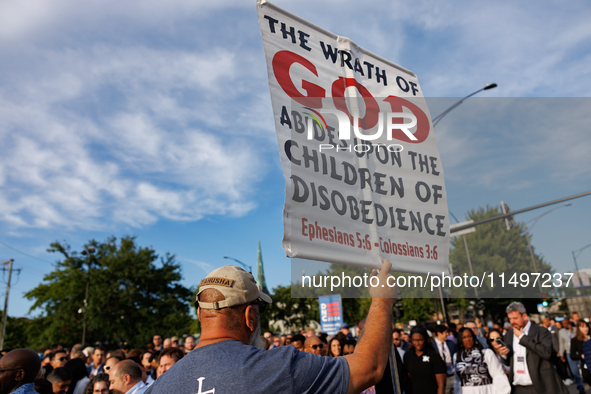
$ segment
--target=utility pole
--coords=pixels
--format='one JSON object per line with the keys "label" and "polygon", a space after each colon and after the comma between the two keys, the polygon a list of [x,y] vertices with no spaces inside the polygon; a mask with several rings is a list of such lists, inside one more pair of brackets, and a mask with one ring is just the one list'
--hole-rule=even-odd
{"label": "utility pole", "polygon": [[9,272],[6,292],[5,301],[5,305],[3,313],[2,328],[0,340],[0,349],[3,349],[4,342],[5,336],[6,322],[7,324],[9,294],[10,288],[11,277],[13,264],[14,259],[10,259],[0,264],[0,265],[5,266],[3,265],[9,264]]}
{"label": "utility pole", "polygon": [[91,265],[91,256],[95,251],[95,247],[89,247],[81,252],[84,255],[88,255],[88,270],[87,275],[86,288],[84,302],[83,330],[82,339],[82,345],[86,344],[85,343],[86,335],[87,313],[88,304],[89,290],[90,275]]}

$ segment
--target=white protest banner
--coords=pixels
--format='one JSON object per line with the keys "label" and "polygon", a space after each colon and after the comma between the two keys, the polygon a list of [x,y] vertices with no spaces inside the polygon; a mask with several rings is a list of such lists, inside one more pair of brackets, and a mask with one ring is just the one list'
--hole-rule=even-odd
{"label": "white protest banner", "polygon": [[360,47],[347,38],[337,36],[267,2],[258,0],[257,8],[265,51],[274,118],[282,166],[286,182],[283,246],[288,257],[301,258],[369,267],[380,267],[382,257],[393,262],[393,270],[420,273],[447,271],[449,232],[447,202],[442,168],[428,109],[415,74]]}

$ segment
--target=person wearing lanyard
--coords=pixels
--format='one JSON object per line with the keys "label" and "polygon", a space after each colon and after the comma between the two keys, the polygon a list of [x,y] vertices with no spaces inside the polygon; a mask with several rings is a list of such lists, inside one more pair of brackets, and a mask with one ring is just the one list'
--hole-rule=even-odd
{"label": "person wearing lanyard", "polygon": [[501,355],[501,359],[504,363],[511,366],[509,378],[513,383],[514,387],[513,394],[556,394],[560,393],[567,394],[567,390],[550,361],[552,354],[552,339],[548,330],[529,321],[524,304],[517,302],[513,302],[506,308],[506,312],[513,329],[508,331],[505,337],[504,346],[496,342],[491,342]]}
{"label": "person wearing lanyard", "polygon": [[457,350],[456,345],[450,340],[446,340],[449,333],[447,327],[443,325],[437,325],[433,330],[434,335],[435,335],[433,343],[435,350],[437,350],[443,361],[445,362],[447,370],[447,378],[445,392],[447,394],[454,394],[454,379],[453,357]]}

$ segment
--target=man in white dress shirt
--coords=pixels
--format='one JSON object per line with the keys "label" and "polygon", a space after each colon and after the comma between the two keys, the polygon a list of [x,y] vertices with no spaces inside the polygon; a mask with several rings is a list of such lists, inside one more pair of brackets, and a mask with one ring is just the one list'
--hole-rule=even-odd
{"label": "man in white dress shirt", "polygon": [[124,360],[114,365],[110,371],[109,377],[110,389],[113,394],[141,394],[146,391],[147,387],[142,380],[142,372],[138,364],[131,360]]}
{"label": "man in white dress shirt", "polygon": [[458,351],[453,341],[447,340],[447,337],[449,333],[447,327],[443,325],[438,325],[433,329],[434,339],[433,346],[446,364],[447,372],[447,378],[445,392],[447,394],[454,394],[454,384],[455,378],[453,366],[453,355]]}

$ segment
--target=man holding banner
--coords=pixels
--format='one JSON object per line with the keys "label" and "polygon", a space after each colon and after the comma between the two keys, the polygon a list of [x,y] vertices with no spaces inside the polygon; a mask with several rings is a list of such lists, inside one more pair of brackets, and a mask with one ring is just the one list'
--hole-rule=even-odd
{"label": "man holding banner", "polygon": [[254,347],[260,340],[260,314],[271,301],[269,296],[259,291],[253,275],[238,267],[227,265],[211,272],[200,284],[197,297],[198,313],[202,329],[201,339],[197,347],[152,384],[147,393],[203,394],[244,392],[267,393],[358,393],[376,384],[382,379],[392,344],[392,309],[396,299],[396,289],[387,285],[391,263],[384,259],[381,271],[372,271],[372,286],[369,290],[372,300],[362,338],[357,345],[353,354],[343,357],[323,357],[299,351],[294,346],[286,346],[265,350]]}

